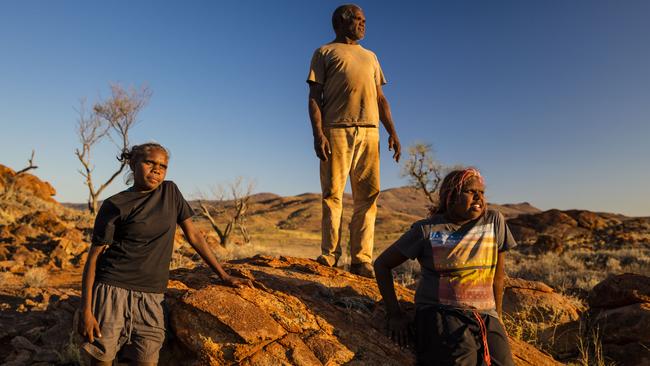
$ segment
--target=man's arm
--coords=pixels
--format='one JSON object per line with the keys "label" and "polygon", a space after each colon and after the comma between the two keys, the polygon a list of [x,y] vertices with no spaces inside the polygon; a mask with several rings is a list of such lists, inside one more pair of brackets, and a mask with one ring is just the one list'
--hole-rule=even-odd
{"label": "man's arm", "polygon": [[324,134],[322,126],[322,98],[323,88],[322,84],[311,82],[309,84],[309,93],[308,104],[309,114],[311,122],[314,141],[314,147],[316,154],[320,160],[327,161],[331,151],[328,139]]}
{"label": "man's arm", "polygon": [[401,254],[394,244],[383,252],[376,260],[374,264],[375,275],[379,290],[382,296],[387,312],[387,335],[395,342],[402,346],[408,346],[408,319],[400,308],[395,292],[392,271],[392,269],[396,267],[408,259],[408,258]]}
{"label": "man's arm", "polygon": [[200,232],[193,224],[190,217],[179,224],[190,244],[201,257],[208,266],[224,281],[230,285],[236,287],[249,286],[253,287],[251,281],[231,276],[227,273],[225,271],[217,260]]}
{"label": "man's arm", "polygon": [[377,85],[377,98],[379,110],[379,116],[382,123],[386,130],[389,135],[388,143],[389,151],[394,151],[393,157],[398,163],[401,155],[401,145],[395,129],[389,104],[387,99],[383,92],[381,85]]}
{"label": "man's arm", "polygon": [[493,289],[496,307],[497,312],[500,318],[502,318],[502,307],[503,297],[505,282],[505,252],[498,253],[497,263],[493,285]]}
{"label": "man's arm", "polygon": [[90,343],[94,342],[95,335],[100,338],[102,338],[98,322],[94,316],[92,308],[92,299],[93,287],[95,279],[97,260],[106,247],[104,246],[91,245],[84,268],[82,277],[81,310],[81,322],[79,328],[79,333],[88,339]]}

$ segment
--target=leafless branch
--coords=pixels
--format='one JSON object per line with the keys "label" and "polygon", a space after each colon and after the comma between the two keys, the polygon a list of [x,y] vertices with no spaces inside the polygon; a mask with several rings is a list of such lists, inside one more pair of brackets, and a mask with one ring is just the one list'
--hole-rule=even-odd
{"label": "leafless branch", "polygon": [[[238,177],[231,183],[228,186],[230,194],[227,201],[225,199],[225,190],[223,186],[217,186],[212,189],[213,196],[216,200],[209,203],[205,200],[199,200],[199,204],[202,210],[201,215],[207,218],[212,227],[219,237],[221,245],[225,247],[228,243],[233,230],[238,228],[245,242],[250,242],[250,235],[246,227],[246,221],[250,200],[254,187],[254,182],[245,183],[243,177]],[[221,225],[216,222],[213,213],[218,215],[223,223]]]}
{"label": "leafless branch", "polygon": [[17,171],[15,175],[19,175],[24,173],[30,170],[39,168],[35,164],[34,166],[33,161],[35,153],[35,150],[32,150],[31,156],[29,160],[28,161],[28,166],[18,171]]}
{"label": "leafless branch", "polygon": [[403,166],[402,172],[402,176],[408,177],[411,186],[423,192],[431,205],[437,205],[436,193],[439,188],[445,168],[444,166],[433,158],[432,146],[429,144],[417,143],[409,147],[408,151],[409,155]]}

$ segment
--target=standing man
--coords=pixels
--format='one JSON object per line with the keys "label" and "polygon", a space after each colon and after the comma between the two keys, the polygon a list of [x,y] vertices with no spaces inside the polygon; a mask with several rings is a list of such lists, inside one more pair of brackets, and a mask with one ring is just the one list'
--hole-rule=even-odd
{"label": "standing man", "polygon": [[374,278],[371,262],[374,242],[374,228],[377,208],[376,203],[380,191],[379,136],[378,124],[380,120],[389,134],[388,149],[394,151],[393,157],[398,163],[401,152],[401,147],[392,119],[389,104],[382,91],[382,86],[386,81],[376,56],[373,52],[365,49],[358,43],[365,35],[365,15],[358,5],[349,4],[340,6],[332,14],[332,23],[336,36],[335,40],[319,48],[314,52],[307,81],[310,87],[308,107],[313,131],[315,152],[320,160],[320,175],[322,191],[322,253],[316,260],[323,265],[335,266],[342,253],[341,244],[342,199],[348,175],[350,176],[354,207],[350,228],[350,238],[351,272],[365,277]]}

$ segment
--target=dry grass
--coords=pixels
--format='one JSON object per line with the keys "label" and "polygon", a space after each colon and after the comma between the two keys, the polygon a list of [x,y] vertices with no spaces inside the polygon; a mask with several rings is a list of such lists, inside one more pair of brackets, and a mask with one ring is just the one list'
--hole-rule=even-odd
{"label": "dry grass", "polygon": [[617,250],[602,250],[594,251],[583,248],[567,250],[561,254],[551,253],[546,253],[539,256],[523,254],[514,251],[507,256],[506,269],[511,276],[543,282],[562,293],[582,298],[598,283],[605,279],[608,275],[628,272],[646,275],[650,275],[650,248],[642,248],[636,247]]}
{"label": "dry grass", "polygon": [[541,348],[542,343],[539,336],[542,329],[536,321],[528,319],[527,317],[518,315],[514,316],[504,313],[502,319],[504,325],[507,333],[509,336],[526,342],[538,348]]}
{"label": "dry grass", "polygon": [[590,366],[615,366],[615,363],[607,361],[603,352],[601,337],[597,328],[595,328],[583,335],[578,341],[579,358],[575,362],[569,363],[569,365]]}
{"label": "dry grass", "polygon": [[545,339],[544,334],[551,330],[552,338],[554,338],[554,329],[559,325],[563,323],[564,313],[559,309],[554,309],[552,314],[543,313],[533,307],[529,307],[514,314],[503,313],[502,318],[505,327],[508,334],[513,337],[526,342],[540,349],[542,349],[552,354],[554,353],[551,345],[555,343],[555,339]]}
{"label": "dry grass", "polygon": [[68,336],[68,340],[67,342],[60,351],[57,351],[59,358],[60,364],[65,365],[86,365],[85,359],[82,355],[81,350],[81,344],[82,342],[79,335],[76,330],[77,328],[77,317],[74,319],[72,329]]}
{"label": "dry grass", "polygon": [[26,271],[26,272],[23,278],[23,283],[25,287],[39,288],[43,287],[47,284],[49,276],[47,269],[34,267]]}

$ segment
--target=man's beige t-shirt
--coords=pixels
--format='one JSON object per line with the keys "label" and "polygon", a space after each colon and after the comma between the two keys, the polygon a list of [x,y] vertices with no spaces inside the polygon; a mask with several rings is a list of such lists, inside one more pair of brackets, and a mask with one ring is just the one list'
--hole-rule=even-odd
{"label": "man's beige t-shirt", "polygon": [[379,113],[377,98],[377,86],[387,83],[375,54],[359,45],[352,45],[341,43],[329,43],[318,48],[313,55],[307,82],[313,82],[323,85],[323,98],[322,115],[323,127],[344,127],[353,126],[378,127]]}

